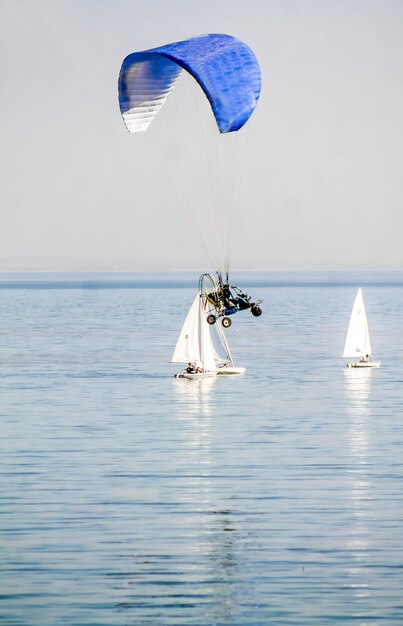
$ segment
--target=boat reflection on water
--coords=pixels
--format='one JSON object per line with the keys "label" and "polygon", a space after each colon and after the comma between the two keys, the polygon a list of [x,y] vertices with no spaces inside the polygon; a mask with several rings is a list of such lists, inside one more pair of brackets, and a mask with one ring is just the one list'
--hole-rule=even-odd
{"label": "boat reflection on water", "polygon": [[200,596],[200,603],[187,617],[194,619],[194,615],[199,613],[199,624],[204,620],[205,603],[208,598],[211,623],[230,623],[237,610],[237,595],[239,591],[236,584],[235,573],[239,565],[237,544],[239,540],[233,512],[226,506],[227,499],[223,502],[220,458],[216,457],[213,441],[214,436],[213,428],[216,411],[216,394],[212,393],[217,386],[217,377],[197,380],[173,380],[177,400],[175,410],[176,417],[180,422],[183,435],[182,450],[182,458],[188,475],[186,487],[178,492],[178,505],[182,513],[180,525],[188,541],[184,551],[186,562],[186,575],[190,595],[188,599],[182,596],[182,602],[190,601],[195,605],[195,598]]}
{"label": "boat reflection on water", "polygon": [[180,418],[187,415],[202,415],[207,416],[212,415],[213,411],[212,400],[212,392],[217,382],[217,377],[206,378],[193,380],[181,379],[173,379],[172,384],[174,385],[176,400],[177,398],[176,409],[177,417]]}
{"label": "boat reflection on water", "polygon": [[372,369],[344,369],[344,375],[347,417],[347,443],[349,452],[348,475],[350,486],[347,495],[350,502],[350,513],[354,521],[350,528],[346,528],[346,548],[352,555],[354,564],[346,570],[354,596],[359,603],[365,603],[365,598],[371,595],[367,572],[368,567],[371,563],[370,518],[372,517],[373,501],[371,490],[371,481],[368,471],[369,458],[371,443],[371,430],[370,426],[371,410],[371,378],[373,374]]}
{"label": "boat reflection on water", "polygon": [[183,623],[205,624],[207,607],[209,624],[232,623],[238,609],[239,581],[236,576],[239,567],[239,533],[234,512],[228,507],[229,499],[223,485],[221,459],[214,442],[216,409],[213,390],[216,378],[195,380],[171,379],[175,390],[172,418],[175,422],[172,433],[175,438],[175,454],[164,467],[169,477],[155,504],[157,514],[149,518],[149,525],[142,529],[141,543],[132,549],[132,556],[119,580],[121,598],[116,609],[126,612],[126,623],[161,623],[161,607],[164,607],[164,623],[176,624],[179,613]]}
{"label": "boat reflection on water", "polygon": [[357,369],[351,368],[352,369],[347,368],[343,370],[344,378],[344,385],[346,394],[348,414],[353,417],[360,415],[367,417],[370,415],[369,406],[371,387],[371,382],[373,373],[370,368]]}

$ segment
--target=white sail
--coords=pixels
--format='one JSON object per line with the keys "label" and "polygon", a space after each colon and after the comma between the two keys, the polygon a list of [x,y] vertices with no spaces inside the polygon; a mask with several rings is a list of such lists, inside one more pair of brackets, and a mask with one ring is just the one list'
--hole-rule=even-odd
{"label": "white sail", "polygon": [[220,354],[216,349],[215,354],[215,358],[217,365],[225,363],[229,363],[232,367],[234,365],[232,357],[225,334],[224,329],[221,324],[216,324],[215,326],[219,340],[222,354]]}
{"label": "white sail", "polygon": [[200,360],[201,356],[199,337],[199,303],[200,299],[199,294],[197,294],[184,323],[175,348],[171,361],[175,363],[184,363],[193,362],[193,360]]}
{"label": "white sail", "polygon": [[206,315],[204,310],[200,293],[198,293],[187,316],[178,339],[174,353],[170,362],[177,363],[193,363],[205,370],[211,371],[215,371],[217,367],[215,358],[216,352],[211,339],[210,331],[210,327],[206,319]]}
{"label": "white sail", "polygon": [[213,344],[210,332],[210,326],[207,321],[204,309],[202,305],[202,300],[199,296],[200,308],[200,325],[201,337],[202,353],[201,366],[204,370],[213,371],[217,371],[217,366],[215,356],[216,352]]}
{"label": "white sail", "polygon": [[372,354],[366,312],[361,288],[360,288],[355,299],[350,320],[345,344],[343,354],[343,358],[364,357],[368,354],[370,358]]}

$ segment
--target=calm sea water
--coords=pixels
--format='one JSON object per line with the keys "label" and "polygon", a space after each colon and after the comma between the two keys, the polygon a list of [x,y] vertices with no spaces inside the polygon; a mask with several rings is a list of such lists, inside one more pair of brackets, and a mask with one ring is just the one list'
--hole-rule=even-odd
{"label": "calm sea water", "polygon": [[247,375],[198,381],[176,380],[169,359],[183,320],[195,294],[191,279],[180,277],[101,278],[95,285],[89,277],[48,277],[45,283],[32,276],[4,277],[0,287],[1,540],[1,623],[6,626],[253,625],[403,625],[403,282],[368,277],[363,285],[375,356],[383,361],[380,370],[348,371],[340,359],[352,304],[359,284],[351,276],[337,277],[336,283],[314,275],[302,277],[243,277],[243,285],[264,301],[264,315],[257,320],[248,313],[235,315],[228,336],[236,362],[247,367]]}

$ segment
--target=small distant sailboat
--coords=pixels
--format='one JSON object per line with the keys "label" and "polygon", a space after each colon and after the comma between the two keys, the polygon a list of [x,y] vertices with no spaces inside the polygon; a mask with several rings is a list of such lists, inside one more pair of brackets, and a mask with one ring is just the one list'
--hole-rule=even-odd
{"label": "small distant sailboat", "polygon": [[211,334],[211,327],[208,323],[201,293],[198,292],[186,318],[179,336],[171,361],[173,363],[181,363],[189,366],[186,370],[174,376],[178,378],[197,379],[211,377],[223,374],[242,374],[246,368],[235,368],[223,328],[217,324],[217,336],[224,355],[219,354],[214,345]]}
{"label": "small distant sailboat", "polygon": [[350,319],[342,359],[354,359],[354,361],[345,361],[348,368],[358,368],[379,367],[381,362],[372,360],[372,352],[368,325],[365,307],[361,288],[360,287],[355,299]]}

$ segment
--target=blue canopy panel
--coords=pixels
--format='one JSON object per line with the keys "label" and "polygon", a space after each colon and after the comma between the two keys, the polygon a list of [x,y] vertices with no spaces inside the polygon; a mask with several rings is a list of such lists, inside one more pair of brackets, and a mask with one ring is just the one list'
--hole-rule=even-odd
{"label": "blue canopy panel", "polygon": [[129,132],[145,132],[162,107],[183,69],[192,75],[202,88],[210,103],[219,129],[221,133],[239,130],[248,120],[254,110],[260,95],[261,81],[260,69],[256,58],[248,46],[232,36],[221,34],[210,34],[196,37],[183,41],[128,55],[123,62],[119,78],[119,99],[122,116]]}

